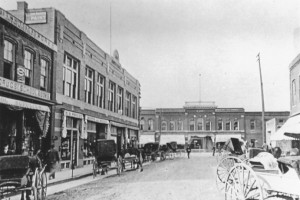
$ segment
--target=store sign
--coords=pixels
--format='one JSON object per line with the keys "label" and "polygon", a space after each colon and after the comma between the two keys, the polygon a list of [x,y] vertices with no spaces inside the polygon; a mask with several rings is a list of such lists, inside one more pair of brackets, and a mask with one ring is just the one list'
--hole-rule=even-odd
{"label": "store sign", "polygon": [[83,114],[77,113],[70,111],[65,110],[64,112],[65,116],[67,116],[77,118],[83,119]]}
{"label": "store sign", "polygon": [[32,13],[26,13],[25,16],[25,23],[28,24],[32,24],[47,23],[47,13],[45,12],[34,12]]}
{"label": "store sign", "polygon": [[87,120],[90,121],[92,121],[98,123],[109,124],[109,121],[107,120],[102,119],[89,116],[87,116]]}
{"label": "store sign", "polygon": [[0,77],[0,87],[8,89],[19,92],[32,96],[47,100],[50,100],[50,93],[40,90],[37,89],[23,84],[18,82],[13,81],[2,77]]}
{"label": "store sign", "polygon": [[50,112],[50,108],[47,106],[36,104],[31,103],[27,102],[14,99],[7,98],[5,97],[1,97],[0,95],[0,103],[8,105],[20,107],[30,109],[43,111],[48,112]]}
{"label": "store sign", "polygon": [[22,83],[24,84],[25,82],[25,70],[24,66],[20,65],[18,65],[17,70],[17,82]]}
{"label": "store sign", "polygon": [[1,18],[13,25],[27,34],[37,40],[51,49],[55,51],[57,51],[57,46],[47,38],[39,33],[37,31],[25,24],[20,20],[13,15],[8,12],[7,12],[1,8],[0,9],[0,18]]}

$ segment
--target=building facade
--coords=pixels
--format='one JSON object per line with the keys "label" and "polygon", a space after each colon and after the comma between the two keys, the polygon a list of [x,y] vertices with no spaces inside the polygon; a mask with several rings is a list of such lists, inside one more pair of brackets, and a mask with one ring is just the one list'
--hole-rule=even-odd
{"label": "building facade", "polygon": [[10,12],[25,22],[29,23],[32,28],[39,31],[57,45],[57,58],[55,64],[57,67],[55,73],[56,78],[54,83],[55,91],[54,99],[56,103],[55,109],[52,115],[55,115],[54,128],[52,135],[55,145],[59,150],[61,158],[61,169],[65,168],[78,167],[91,164],[93,160],[92,153],[93,143],[98,139],[115,139],[118,152],[129,144],[135,145],[138,138],[139,123],[140,89],[140,82],[127,72],[120,63],[119,54],[116,50],[112,56],[106,53],[89,38],[58,10],[51,8],[28,9],[27,2],[18,2],[18,9]]}
{"label": "building facade", "polygon": [[8,12],[0,8],[0,136],[0,147],[2,151],[4,145],[8,144],[11,151],[17,154],[33,155],[40,149],[45,152],[50,147],[51,135],[51,131],[54,120],[54,99],[55,95],[54,88],[53,79],[56,79],[54,74],[57,50],[57,46],[43,35],[31,28],[22,21]]}
{"label": "building facade", "polygon": [[[188,102],[181,108],[162,108],[141,110],[141,118],[140,123],[141,137],[140,144],[144,144],[148,142],[160,142],[162,145],[168,142],[175,141],[179,144],[185,145],[188,144],[194,149],[200,149],[204,151],[210,151],[215,143],[224,144],[230,137],[238,138],[246,140],[254,146],[262,146],[263,142],[261,120],[261,112],[247,112],[242,108],[219,108],[212,102]],[[286,120],[289,115],[289,112],[265,112],[265,119],[277,118],[279,119]]]}

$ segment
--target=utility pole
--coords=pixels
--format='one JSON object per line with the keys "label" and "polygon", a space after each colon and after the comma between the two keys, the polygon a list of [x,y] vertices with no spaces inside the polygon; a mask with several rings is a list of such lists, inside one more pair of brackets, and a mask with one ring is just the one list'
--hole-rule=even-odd
{"label": "utility pole", "polygon": [[260,53],[258,53],[257,58],[257,60],[259,64],[260,80],[261,86],[261,90],[262,106],[262,129],[263,143],[267,142],[266,141],[265,132],[265,122],[264,117],[265,119],[264,114],[265,110],[264,105],[264,99],[263,86],[262,75],[261,68],[260,57]]}
{"label": "utility pole", "polygon": [[199,103],[201,106],[201,74],[199,74]]}

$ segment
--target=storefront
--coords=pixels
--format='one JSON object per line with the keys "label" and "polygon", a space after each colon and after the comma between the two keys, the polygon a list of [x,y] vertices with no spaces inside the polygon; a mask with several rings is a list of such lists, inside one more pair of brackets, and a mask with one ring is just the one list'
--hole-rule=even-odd
{"label": "storefront", "polygon": [[8,144],[10,149],[14,154],[33,155],[39,150],[46,151],[45,146],[41,143],[45,142],[49,127],[50,108],[48,106],[32,103],[25,101],[4,97],[0,96],[0,142],[1,150],[3,149],[4,145]]}

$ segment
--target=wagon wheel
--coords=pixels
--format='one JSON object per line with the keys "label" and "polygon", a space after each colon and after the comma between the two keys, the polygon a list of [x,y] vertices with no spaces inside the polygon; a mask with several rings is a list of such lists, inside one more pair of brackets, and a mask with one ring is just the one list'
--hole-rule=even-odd
{"label": "wagon wheel", "polygon": [[93,177],[94,179],[97,175],[98,167],[98,162],[95,160],[93,163],[93,170],[92,168],[93,172]]}
{"label": "wagon wheel", "polygon": [[217,165],[216,174],[217,175],[216,180],[217,189],[220,191],[224,191],[226,181],[231,168],[237,163],[242,163],[242,160],[236,157],[230,156],[228,156],[219,161],[221,162]]}
{"label": "wagon wheel", "polygon": [[47,189],[47,180],[46,173],[43,172],[41,173],[36,177],[38,178],[37,183],[37,196],[39,200],[44,200],[46,199]]}
{"label": "wagon wheel", "polygon": [[244,200],[263,200],[263,191],[259,180],[257,176],[253,170],[247,165],[243,163],[239,163],[234,166],[230,171],[226,182],[225,189],[225,200],[237,200],[235,199]]}
{"label": "wagon wheel", "polygon": [[120,155],[116,162],[117,167],[116,165],[117,174],[120,175],[123,169],[122,161],[122,157]]}

